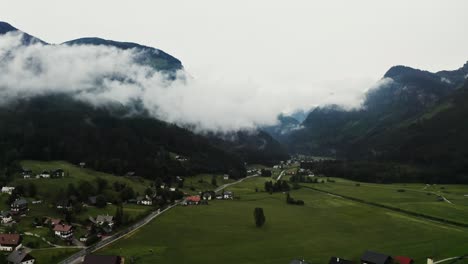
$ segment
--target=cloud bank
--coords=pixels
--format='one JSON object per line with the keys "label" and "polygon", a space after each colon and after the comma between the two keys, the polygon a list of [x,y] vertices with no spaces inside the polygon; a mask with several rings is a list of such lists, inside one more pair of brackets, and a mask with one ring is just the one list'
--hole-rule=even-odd
{"label": "cloud bank", "polygon": [[312,78],[303,80],[303,86],[292,85],[298,81],[288,83],[287,79],[280,84],[266,81],[258,82],[235,75],[218,77],[209,75],[195,78],[183,71],[177,71],[175,80],[148,66],[136,63],[140,51],[134,49],[124,50],[106,46],[76,45],[45,45],[38,43],[27,46],[21,45],[21,33],[10,33],[0,37],[0,103],[4,103],[12,99],[29,97],[57,92],[71,93],[75,98],[97,105],[112,102],[118,102],[125,105],[138,100],[156,118],[180,125],[190,125],[201,131],[209,131],[224,132],[249,129],[275,124],[279,113],[289,113],[301,109],[308,109],[314,106],[333,103],[351,107],[359,106],[362,99],[363,83],[346,80],[316,83]]}

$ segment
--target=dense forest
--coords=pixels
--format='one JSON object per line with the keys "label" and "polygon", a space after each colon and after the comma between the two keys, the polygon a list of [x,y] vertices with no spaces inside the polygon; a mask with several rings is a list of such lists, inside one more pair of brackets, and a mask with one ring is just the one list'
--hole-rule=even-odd
{"label": "dense forest", "polygon": [[[0,136],[1,160],[4,165],[20,159],[57,160],[66,160],[76,164],[82,161],[94,169],[121,175],[131,172],[148,178],[163,177],[167,175],[186,175],[201,172],[215,172],[230,173],[233,178],[243,177],[245,173],[244,162],[248,160],[238,154],[211,144],[210,139],[174,125],[168,124],[150,117],[143,113],[135,116],[130,114],[133,110],[117,105],[96,108],[86,103],[75,100],[68,95],[56,94],[14,101],[0,107]],[[187,157],[189,161],[183,162],[171,158],[171,152]]]}

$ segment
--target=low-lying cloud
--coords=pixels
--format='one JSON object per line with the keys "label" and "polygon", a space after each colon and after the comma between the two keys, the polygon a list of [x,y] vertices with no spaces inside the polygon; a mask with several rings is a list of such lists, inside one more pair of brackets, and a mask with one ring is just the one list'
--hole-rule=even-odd
{"label": "low-lying cloud", "polygon": [[10,33],[0,37],[0,103],[4,103],[12,99],[28,97],[56,92],[65,92],[94,105],[98,105],[110,102],[118,102],[125,105],[137,100],[143,103],[144,107],[156,118],[181,125],[191,125],[200,131],[210,131],[223,132],[246,129],[275,124],[279,113],[288,113],[301,109],[307,109],[319,105],[335,103],[350,107],[359,106],[362,99],[363,89],[362,83],[353,83],[348,80],[316,83],[311,79],[299,86],[296,82],[278,84],[273,81],[260,83],[237,76],[202,78],[193,78],[182,70],[177,72],[175,80],[150,67],[136,63],[136,58],[140,55],[136,49],[124,50],[106,46],[78,45],[45,45],[38,43],[27,46],[21,45],[21,33]]}

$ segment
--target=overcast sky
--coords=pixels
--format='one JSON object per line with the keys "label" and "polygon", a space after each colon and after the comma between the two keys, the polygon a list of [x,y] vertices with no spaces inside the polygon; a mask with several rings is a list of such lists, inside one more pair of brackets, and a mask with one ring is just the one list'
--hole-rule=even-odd
{"label": "overcast sky", "polygon": [[[468,58],[468,0],[395,0],[391,1],[359,0],[324,1],[302,0],[279,1],[269,0],[184,0],[152,1],[85,0],[75,1],[53,0],[29,1],[20,0],[8,1],[1,0],[0,20],[6,21],[18,28],[51,43],[59,43],[79,37],[96,36],[109,39],[134,42],[159,48],[180,59],[189,73],[197,79],[208,79],[224,83],[235,82],[242,92],[242,82],[264,94],[267,100],[284,100],[280,110],[284,111],[332,102],[352,105],[357,103],[363,92],[379,79],[390,66],[401,64],[432,71],[460,68]],[[235,89],[231,84],[217,89]]]}

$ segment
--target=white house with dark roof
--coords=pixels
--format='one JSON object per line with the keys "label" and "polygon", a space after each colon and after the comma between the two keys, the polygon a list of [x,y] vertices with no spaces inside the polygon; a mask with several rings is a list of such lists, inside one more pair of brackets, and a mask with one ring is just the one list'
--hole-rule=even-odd
{"label": "white house with dark roof", "polygon": [[13,191],[15,188],[16,187],[5,186],[3,188],[2,186],[1,193],[11,194],[9,195],[11,195]]}
{"label": "white house with dark roof", "polygon": [[11,253],[10,254],[7,258],[8,263],[17,264],[34,264],[35,262],[35,258],[28,254],[25,250],[21,249],[20,250],[16,250]]}
{"label": "white house with dark roof", "polygon": [[12,215],[10,211],[1,211],[0,214],[0,222],[3,224],[7,224],[13,222],[13,218]]}

